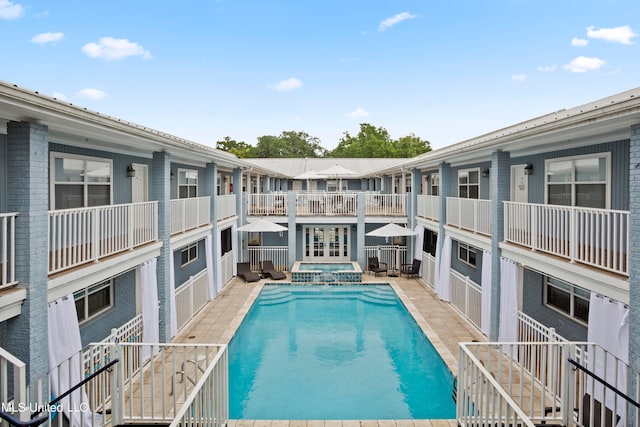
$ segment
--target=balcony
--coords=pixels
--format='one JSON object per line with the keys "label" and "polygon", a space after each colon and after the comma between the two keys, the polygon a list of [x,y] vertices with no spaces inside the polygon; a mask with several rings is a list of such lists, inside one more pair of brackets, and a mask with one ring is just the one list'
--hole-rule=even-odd
{"label": "balcony", "polygon": [[417,216],[437,222],[439,222],[440,218],[440,196],[426,195],[417,195]]}
{"label": "balcony", "polygon": [[248,205],[247,212],[249,216],[288,216],[288,194],[286,193],[276,192],[278,193],[251,194],[247,194]]}
{"label": "balcony", "polygon": [[210,224],[210,197],[203,197],[176,199],[171,200],[170,208],[171,224],[171,235],[185,232],[206,225]]}
{"label": "balcony", "polygon": [[492,213],[491,204],[491,200],[461,198],[447,197],[446,202],[446,208],[447,224],[474,233],[489,236],[491,236],[491,217]]}
{"label": "balcony", "polygon": [[572,262],[584,264],[628,277],[630,216],[628,211],[611,210],[551,205],[504,202],[504,241],[563,258]]}
{"label": "balcony", "polygon": [[365,198],[365,214],[368,216],[407,216],[407,194],[390,194],[366,193]]}
{"label": "balcony", "polygon": [[17,282],[15,278],[15,220],[18,213],[1,213],[0,218],[0,289],[8,288],[16,284]]}
{"label": "balcony", "polygon": [[216,196],[216,220],[219,221],[236,216],[237,215],[236,200],[236,196],[237,195],[233,194],[226,195]]}
{"label": "balcony", "polygon": [[49,238],[49,248],[48,271],[50,275],[70,269],[91,262],[96,262],[107,257],[136,248],[158,240],[158,202],[145,202],[138,203],[113,205],[85,208],[57,210],[49,212],[48,234]]}
{"label": "balcony", "polygon": [[353,192],[320,192],[316,193],[298,193],[296,196],[296,212],[298,216],[357,216],[357,193]]}

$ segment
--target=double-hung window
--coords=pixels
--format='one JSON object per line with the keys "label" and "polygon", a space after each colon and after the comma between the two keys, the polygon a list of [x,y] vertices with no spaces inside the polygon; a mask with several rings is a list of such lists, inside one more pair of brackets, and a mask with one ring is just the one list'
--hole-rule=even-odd
{"label": "double-hung window", "polygon": [[609,194],[610,156],[608,152],[599,154],[569,158],[550,159],[546,161],[546,203],[556,205],[574,206],[609,209]]}
{"label": "double-hung window", "polygon": [[474,247],[464,243],[458,241],[458,259],[468,265],[474,268],[476,267],[476,250]]}
{"label": "double-hung window", "polygon": [[546,276],[545,279],[545,291],[544,296],[546,305],[556,310],[573,319],[585,324],[588,323],[588,319],[590,295],[589,291],[570,284],[555,278]]}
{"label": "double-hung window", "polygon": [[198,258],[198,242],[189,245],[185,247],[181,251],[181,267],[184,267],[191,263],[196,261]]}
{"label": "double-hung window", "polygon": [[77,315],[79,323],[85,322],[95,317],[104,312],[113,306],[114,294],[113,280],[108,280],[73,293],[75,301]]}
{"label": "double-hung window", "polygon": [[464,170],[458,170],[458,197],[463,198],[479,199],[480,191],[480,181],[479,179],[480,173],[479,169],[468,169]]}
{"label": "double-hung window", "polygon": [[198,197],[198,170],[178,169],[178,198],[191,198]]}
{"label": "double-hung window", "polygon": [[431,195],[436,196],[440,195],[439,194],[439,186],[440,182],[439,177],[439,173],[432,173],[430,179],[431,191]]}
{"label": "double-hung window", "polygon": [[51,209],[65,209],[98,206],[111,204],[112,161],[108,159],[80,156],[54,152],[50,154],[51,186]]}

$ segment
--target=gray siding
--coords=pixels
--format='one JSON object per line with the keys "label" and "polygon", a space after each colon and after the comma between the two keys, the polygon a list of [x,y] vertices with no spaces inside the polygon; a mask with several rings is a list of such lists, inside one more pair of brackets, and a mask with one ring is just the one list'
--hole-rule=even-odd
{"label": "gray siding", "polygon": [[[452,197],[458,197],[458,170],[475,169],[479,169],[480,173],[479,179],[480,181],[480,199],[490,199],[490,176],[486,177],[482,177],[482,170],[491,167],[491,161],[474,163],[457,167],[450,167],[450,175],[448,180],[449,184],[449,195]],[[443,182],[441,176],[441,183]]]}
{"label": "gray siding", "polygon": [[6,135],[0,133],[0,212],[6,212],[7,183],[6,160]]}
{"label": "gray siding", "polygon": [[611,153],[611,183],[610,187],[611,197],[611,209],[624,210],[629,210],[629,140],[618,141],[562,150],[519,158],[511,158],[511,164],[515,165],[530,162],[533,166],[533,174],[529,176],[528,187],[530,203],[545,203],[544,197],[545,193],[545,160],[549,159],[609,152]]}
{"label": "gray siding", "polygon": [[523,283],[523,312],[546,326],[555,328],[557,333],[569,340],[576,341],[587,341],[587,327],[544,305],[544,275],[524,268]]}
{"label": "gray siding", "polygon": [[113,328],[119,327],[133,318],[136,314],[136,272],[133,270],[114,278],[114,304],[112,308],[103,313],[80,326],[80,330],[83,348],[90,343],[100,341],[108,336]]}
{"label": "gray siding", "polygon": [[468,264],[459,260],[458,257],[458,241],[452,239],[451,250],[451,268],[464,276],[468,276],[472,281],[479,285],[481,284],[482,268],[482,261],[483,251],[475,247],[476,255],[476,266],[475,268]]}
{"label": "gray siding", "polygon": [[198,242],[198,259],[184,267],[181,264],[181,254],[183,247],[173,252],[174,260],[174,272],[175,286],[178,287],[188,280],[190,276],[194,276],[204,269],[206,268],[206,263],[205,240],[203,239]]}
{"label": "gray siding", "polygon": [[170,182],[170,199],[178,199],[178,169],[198,170],[198,197],[206,196],[205,183],[205,173],[206,169],[201,167],[171,162],[171,171],[175,174],[175,178]]}

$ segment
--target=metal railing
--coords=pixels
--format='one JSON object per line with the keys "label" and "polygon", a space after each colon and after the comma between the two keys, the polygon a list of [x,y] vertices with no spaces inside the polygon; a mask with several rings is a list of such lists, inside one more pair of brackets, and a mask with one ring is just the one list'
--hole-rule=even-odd
{"label": "metal railing", "polygon": [[[26,365],[20,360],[4,349],[0,346],[0,402],[8,403],[13,401],[13,406],[16,410],[27,402]],[[29,419],[29,414],[20,411],[17,416],[21,421],[25,421]]]}
{"label": "metal railing", "polygon": [[172,235],[210,224],[210,196],[200,197],[176,199],[172,199],[170,203],[171,233]]}
{"label": "metal railing", "polygon": [[317,193],[296,193],[296,213],[300,216],[357,216],[357,193],[353,192],[319,192]]}
{"label": "metal railing", "polygon": [[505,241],[568,259],[573,262],[578,262],[623,275],[628,276],[629,253],[630,216],[628,211],[611,210],[552,205],[504,202],[504,236]]}
{"label": "metal railing", "polygon": [[228,195],[224,195],[216,196],[215,203],[216,201],[216,220],[218,221],[235,216],[237,215],[236,200],[236,194],[230,194]]}
{"label": "metal railing", "polygon": [[2,213],[0,216],[0,289],[6,288],[15,285],[17,282],[15,278],[15,221],[18,214],[16,213]]}
{"label": "metal railing", "polygon": [[491,234],[491,214],[492,216],[491,200],[475,199],[447,197],[446,202],[446,221],[448,225],[452,225],[472,232],[490,236]]}
{"label": "metal railing", "polygon": [[440,206],[441,208],[440,196],[424,195],[417,195],[417,216],[435,221],[440,221]]}
{"label": "metal railing", "polygon": [[192,277],[175,289],[175,294],[177,329],[179,330],[188,323],[189,320],[205,305],[208,300],[208,293],[207,270],[206,268]]}
{"label": "metal railing", "polygon": [[369,216],[407,216],[407,194],[379,194],[365,193],[365,214]]}
{"label": "metal railing", "polygon": [[158,202],[144,202],[138,203],[49,211],[48,233],[49,239],[49,262],[48,273],[52,274],[125,251],[157,240],[158,234]]}
{"label": "metal railing", "polygon": [[229,251],[221,257],[220,267],[221,269],[222,284],[225,284],[233,278],[233,252]]}
{"label": "metal railing", "polygon": [[464,276],[456,271],[452,269],[450,277],[451,303],[460,313],[464,318],[468,320],[479,329],[481,328],[481,316],[482,290],[480,286],[471,280],[468,276]]}
{"label": "metal railing", "polygon": [[260,271],[260,262],[266,260],[272,260],[275,269],[279,271],[288,271],[288,246],[248,246],[248,256],[252,271]]}
{"label": "metal railing", "polygon": [[426,252],[422,252],[422,277],[425,282],[433,288],[435,285],[435,268],[436,266],[435,257],[430,254]]}
{"label": "metal railing", "polygon": [[278,192],[274,193],[247,194],[247,215],[252,216],[267,216],[271,215],[284,216],[288,215],[288,194],[286,193]]}

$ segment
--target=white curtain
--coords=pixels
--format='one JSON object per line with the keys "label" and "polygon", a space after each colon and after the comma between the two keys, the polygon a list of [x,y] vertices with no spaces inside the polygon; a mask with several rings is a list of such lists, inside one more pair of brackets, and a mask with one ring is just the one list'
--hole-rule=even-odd
{"label": "white curtain", "polygon": [[440,299],[446,302],[450,302],[451,300],[450,280],[451,266],[451,248],[452,244],[450,236],[446,236],[443,244],[441,257],[439,264],[439,269],[438,280],[436,283],[436,289]]}
{"label": "white curtain", "polygon": [[[208,300],[214,299],[217,294],[214,282],[214,273],[212,247],[212,238],[211,234],[207,234],[205,238],[205,250],[207,274],[207,282]],[[220,266],[218,263],[218,271],[220,270]]]}
{"label": "white curtain", "polygon": [[[79,383],[84,377],[81,355],[82,346],[73,293],[62,298],[50,303],[48,307],[48,348],[50,377],[53,396],[57,397]],[[79,427],[83,422],[85,427],[102,424],[102,416],[81,409],[88,405],[88,398],[83,386],[60,401],[65,414],[73,427]]]}
{"label": "white curtain", "polygon": [[436,245],[435,259],[434,266],[434,272],[433,287],[437,294],[439,294],[440,278],[440,271],[441,251],[439,239],[442,237],[438,235],[438,241]]}
{"label": "white curtain", "polygon": [[177,322],[176,305],[175,282],[175,277],[174,256],[173,252],[169,255],[170,274],[169,284],[170,288],[170,327],[171,339],[177,335]]}
{"label": "white curtain", "polygon": [[[420,225],[416,225],[414,230],[416,233],[414,253],[414,258],[422,261],[423,259],[422,252],[423,254],[423,247],[424,227]],[[421,263],[420,268],[420,277],[422,277],[423,265],[425,263]]]}
{"label": "white curtain", "polygon": [[[142,293],[142,343],[159,343],[159,307],[157,287],[157,273],[156,271],[157,259],[155,258],[141,265],[140,269]],[[143,360],[147,360],[151,356],[152,352],[151,346],[143,346],[142,349]],[[158,352],[157,346],[153,346],[153,354]]]}
{"label": "white curtain", "polygon": [[500,261],[500,311],[498,340],[502,342],[513,342],[517,341],[518,308],[518,268],[515,262],[501,256]]}
{"label": "white curtain", "polygon": [[237,275],[237,268],[239,248],[238,247],[238,237],[237,224],[233,224],[231,228],[232,238],[232,274],[233,276]]}
{"label": "white curtain", "polygon": [[492,252],[483,250],[481,280],[481,287],[482,291],[481,298],[481,331],[488,337],[490,336],[491,316],[491,310],[492,274]]}
{"label": "white curtain", "polygon": [[217,239],[218,259],[216,260],[216,264],[218,267],[216,271],[217,288],[217,292],[221,291],[223,287],[223,278],[222,274],[223,270],[222,263],[222,240],[221,236],[222,230],[219,230],[217,234]]}
{"label": "white curtain", "polygon": [[[592,291],[590,298],[588,325],[588,341],[597,344],[595,357],[589,357],[589,369],[609,383],[614,385],[623,393],[627,393],[627,371],[629,343],[629,308],[624,303],[598,295]],[[602,384],[589,381],[586,388],[590,394],[593,389],[593,397],[601,402],[605,395],[605,405],[613,411],[615,395],[611,390],[605,390]],[[624,400],[618,397],[617,409],[616,411],[620,418],[618,425],[624,425]],[[624,363],[616,363],[616,358],[620,360]]]}

